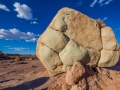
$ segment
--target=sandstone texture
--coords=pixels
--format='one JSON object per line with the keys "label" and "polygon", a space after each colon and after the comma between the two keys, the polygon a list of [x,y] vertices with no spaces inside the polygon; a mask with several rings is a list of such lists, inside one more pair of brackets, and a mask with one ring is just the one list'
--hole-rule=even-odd
{"label": "sandstone texture", "polygon": [[71,69],[67,71],[67,73],[60,75],[62,76],[57,79],[57,80],[53,82],[49,85],[48,90],[119,90],[120,88],[120,73],[117,71],[104,68],[96,68],[96,66],[93,70],[90,66],[84,66],[86,67],[82,66],[79,62],[76,62],[71,68]]}
{"label": "sandstone texture", "polygon": [[[117,63],[119,59],[119,55],[118,51],[119,47],[117,42],[113,31],[110,27],[105,25],[101,20],[95,20],[75,10],[68,8],[61,8],[63,9],[59,10],[55,17],[54,17],[52,21],[44,32],[39,38],[37,43],[36,54],[39,59],[48,71],[51,76],[56,75],[63,72],[67,72],[67,70],[71,68],[75,62],[80,62],[83,66],[88,65],[92,67],[109,67],[113,66]],[[74,88],[76,87],[75,85]]]}

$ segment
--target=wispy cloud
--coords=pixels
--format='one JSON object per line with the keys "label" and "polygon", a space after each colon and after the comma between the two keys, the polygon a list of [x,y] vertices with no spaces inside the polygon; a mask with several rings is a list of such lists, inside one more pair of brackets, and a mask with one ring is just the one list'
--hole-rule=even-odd
{"label": "wispy cloud", "polygon": [[104,2],[106,0],[99,0],[99,2],[100,4]]}
{"label": "wispy cloud", "polygon": [[109,0],[105,2],[104,5],[110,4],[113,0]]}
{"label": "wispy cloud", "polygon": [[12,47],[10,46],[3,46],[6,48]]}
{"label": "wispy cloud", "polygon": [[78,6],[81,6],[83,2],[81,1],[83,0],[79,0],[79,2],[75,4]]}
{"label": "wispy cloud", "polygon": [[96,3],[97,5],[97,3],[101,6],[110,4],[113,0],[94,0],[92,4],[90,4],[90,7],[94,7]]}
{"label": "wispy cloud", "polygon": [[4,5],[0,3],[0,9],[4,10],[9,12],[10,10]]}
{"label": "wispy cloud", "polygon": [[38,24],[38,22],[34,21],[29,24]]}
{"label": "wispy cloud", "polygon": [[36,42],[37,40],[37,38],[31,38],[33,39],[25,40],[27,42]]}
{"label": "wispy cloud", "polygon": [[108,19],[108,17],[106,17],[102,19],[104,21]]}
{"label": "wispy cloud", "polygon": [[17,47],[12,47],[7,49],[10,49],[18,51],[29,51],[29,48]]}
{"label": "wispy cloud", "polygon": [[25,4],[21,4],[17,2],[16,2],[12,5],[15,7],[15,11],[18,13],[17,16],[19,18],[23,18],[27,20],[33,19],[33,16],[31,12],[32,11],[30,7],[29,7]]}
{"label": "wispy cloud", "polygon": [[[35,34],[31,32],[22,32],[15,28],[13,29],[6,30],[4,29],[0,29],[0,39],[13,40],[26,40],[24,41],[29,40],[30,40],[36,38],[37,39],[39,35],[37,34]],[[29,41],[29,42],[30,42],[31,41]]]}
{"label": "wispy cloud", "polygon": [[99,0],[94,0],[93,3],[90,4],[90,7],[94,7],[94,6],[98,1]]}

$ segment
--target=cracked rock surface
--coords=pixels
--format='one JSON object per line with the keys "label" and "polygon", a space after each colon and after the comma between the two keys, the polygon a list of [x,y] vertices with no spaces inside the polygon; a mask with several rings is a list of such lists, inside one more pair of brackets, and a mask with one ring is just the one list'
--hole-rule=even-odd
{"label": "cracked rock surface", "polygon": [[113,66],[118,62],[119,58],[119,56],[118,51],[119,47],[117,42],[113,31],[110,27],[105,25],[102,21],[98,20],[95,20],[77,11],[70,8],[61,8],[63,9],[59,10],[55,17],[54,17],[52,21],[44,32],[39,38],[37,44],[36,52],[37,56],[46,68],[48,70],[49,74],[53,76],[63,72],[66,72],[75,62],[79,62],[83,65],[89,65],[92,67],[97,67],[95,66],[102,67],[109,67]]}

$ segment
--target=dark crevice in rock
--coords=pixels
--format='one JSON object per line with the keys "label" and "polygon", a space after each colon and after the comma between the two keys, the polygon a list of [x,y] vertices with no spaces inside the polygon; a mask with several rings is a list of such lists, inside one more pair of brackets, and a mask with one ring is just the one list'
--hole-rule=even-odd
{"label": "dark crevice in rock", "polygon": [[95,68],[97,67],[92,68],[92,69],[95,73],[99,71]]}

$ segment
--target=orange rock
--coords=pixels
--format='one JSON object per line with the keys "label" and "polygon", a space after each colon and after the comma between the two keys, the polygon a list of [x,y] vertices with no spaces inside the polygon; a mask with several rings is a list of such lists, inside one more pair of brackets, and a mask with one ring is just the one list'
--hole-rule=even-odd
{"label": "orange rock", "polygon": [[66,78],[65,79],[67,84],[70,85],[75,84],[73,83],[79,82],[77,80],[81,78],[85,73],[85,70],[83,66],[78,62],[76,62],[71,69],[67,71]]}

